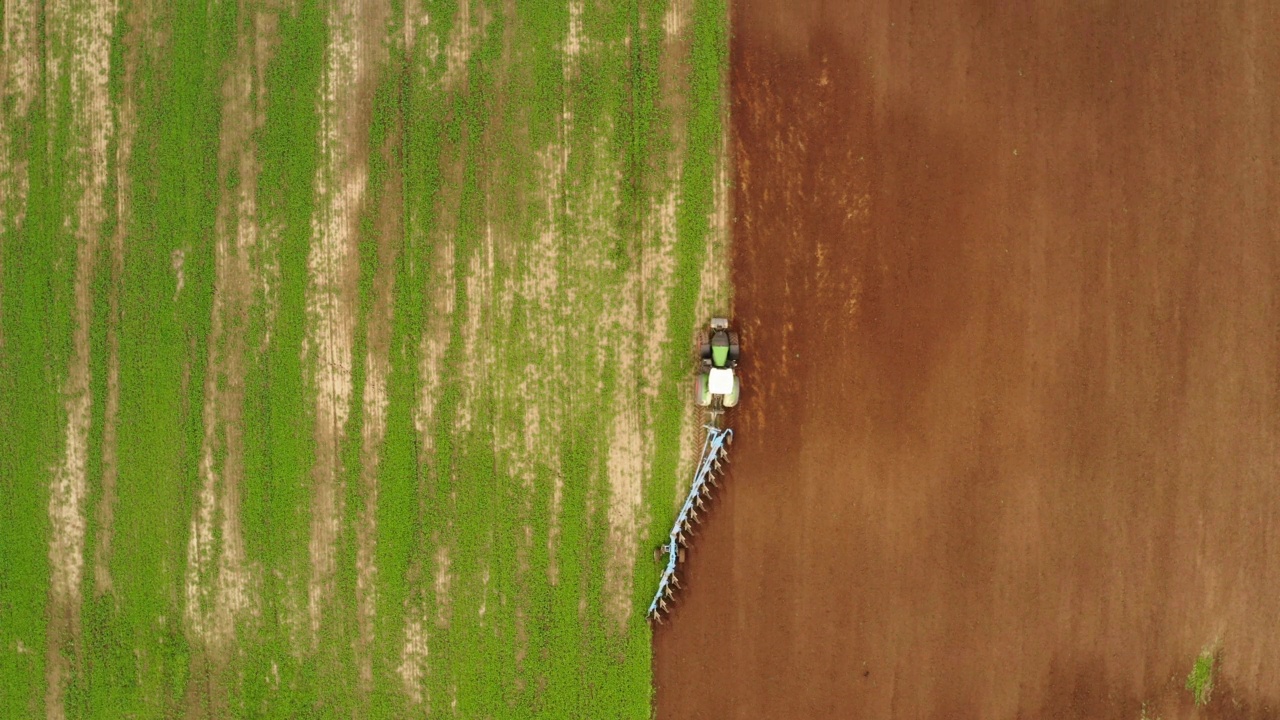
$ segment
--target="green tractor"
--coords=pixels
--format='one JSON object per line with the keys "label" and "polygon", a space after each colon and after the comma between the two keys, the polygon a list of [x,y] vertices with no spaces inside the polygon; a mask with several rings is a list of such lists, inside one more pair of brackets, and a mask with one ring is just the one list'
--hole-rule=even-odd
{"label": "green tractor", "polygon": [[694,381],[694,398],[697,406],[709,408],[713,419],[726,409],[737,405],[740,394],[739,379],[734,371],[739,359],[739,341],[737,333],[730,330],[728,320],[724,318],[713,318],[701,340],[699,355],[700,365]]}

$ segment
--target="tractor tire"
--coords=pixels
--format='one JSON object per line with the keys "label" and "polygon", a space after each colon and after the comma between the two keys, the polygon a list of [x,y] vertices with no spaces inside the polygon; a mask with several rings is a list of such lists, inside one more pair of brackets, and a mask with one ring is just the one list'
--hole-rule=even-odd
{"label": "tractor tire", "polygon": [[710,405],[712,400],[712,396],[708,387],[709,377],[706,372],[701,372],[695,375],[694,382],[694,400],[696,405],[700,407],[706,407]]}
{"label": "tractor tire", "polygon": [[734,408],[738,403],[740,395],[740,383],[739,378],[735,375],[733,378],[733,386],[730,394],[723,396],[723,408]]}
{"label": "tractor tire", "polygon": [[737,332],[730,332],[729,335],[730,338],[729,361],[730,366],[736,365],[739,359],[740,352],[739,337]]}
{"label": "tractor tire", "polygon": [[704,363],[709,363],[712,358],[712,354],[710,341],[710,337],[705,332],[700,334],[699,341],[699,360]]}

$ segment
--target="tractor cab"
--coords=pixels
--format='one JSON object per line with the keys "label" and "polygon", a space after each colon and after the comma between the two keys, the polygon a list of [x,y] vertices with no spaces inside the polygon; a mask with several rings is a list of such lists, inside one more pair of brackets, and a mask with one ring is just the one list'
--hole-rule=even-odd
{"label": "tractor cab", "polygon": [[718,368],[722,369],[731,367],[730,355],[731,348],[736,350],[736,345],[731,345],[730,333],[726,330],[717,330],[712,333],[710,339],[710,351],[711,355],[710,359],[713,368]]}

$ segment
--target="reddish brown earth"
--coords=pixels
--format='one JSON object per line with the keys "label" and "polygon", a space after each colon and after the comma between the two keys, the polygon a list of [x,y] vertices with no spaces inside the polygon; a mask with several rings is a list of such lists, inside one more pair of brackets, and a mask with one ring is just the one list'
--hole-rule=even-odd
{"label": "reddish brown earth", "polygon": [[1280,12],[1269,2],[941,2],[767,0],[734,8],[731,71],[733,149],[736,167],[733,281],[744,346],[744,401],[729,420],[738,430],[732,475],[690,555],[682,606],[655,637],[658,716],[665,718],[1120,718],[1196,716],[1183,682],[1199,650],[1220,648],[1219,683],[1206,717],[1280,717],[1280,192]]}

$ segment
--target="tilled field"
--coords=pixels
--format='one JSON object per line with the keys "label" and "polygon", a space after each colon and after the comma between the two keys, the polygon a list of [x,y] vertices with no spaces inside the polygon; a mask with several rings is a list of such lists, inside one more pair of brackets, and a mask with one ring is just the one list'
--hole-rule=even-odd
{"label": "tilled field", "polygon": [[650,633],[641,616],[657,572],[648,560],[691,461],[695,421],[683,392],[695,322],[727,307],[727,171],[722,128],[727,9],[713,0],[620,3],[375,0],[166,3],[147,0],[5,0],[0,124],[0,715],[7,717],[512,717],[649,717]]}
{"label": "tilled field", "polygon": [[[1277,717],[1280,712],[1280,525],[1280,341],[1280,205],[1276,179],[1280,156],[1280,20],[1269,3],[836,3],[759,1],[736,4],[731,21],[731,144],[735,169],[732,281],[744,348],[744,400],[731,419],[739,438],[727,487],[691,553],[683,604],[654,637],[658,715],[667,718],[1082,718]],[[1198,653],[1217,656],[1216,685],[1205,708],[1196,710],[1186,682]]]}

